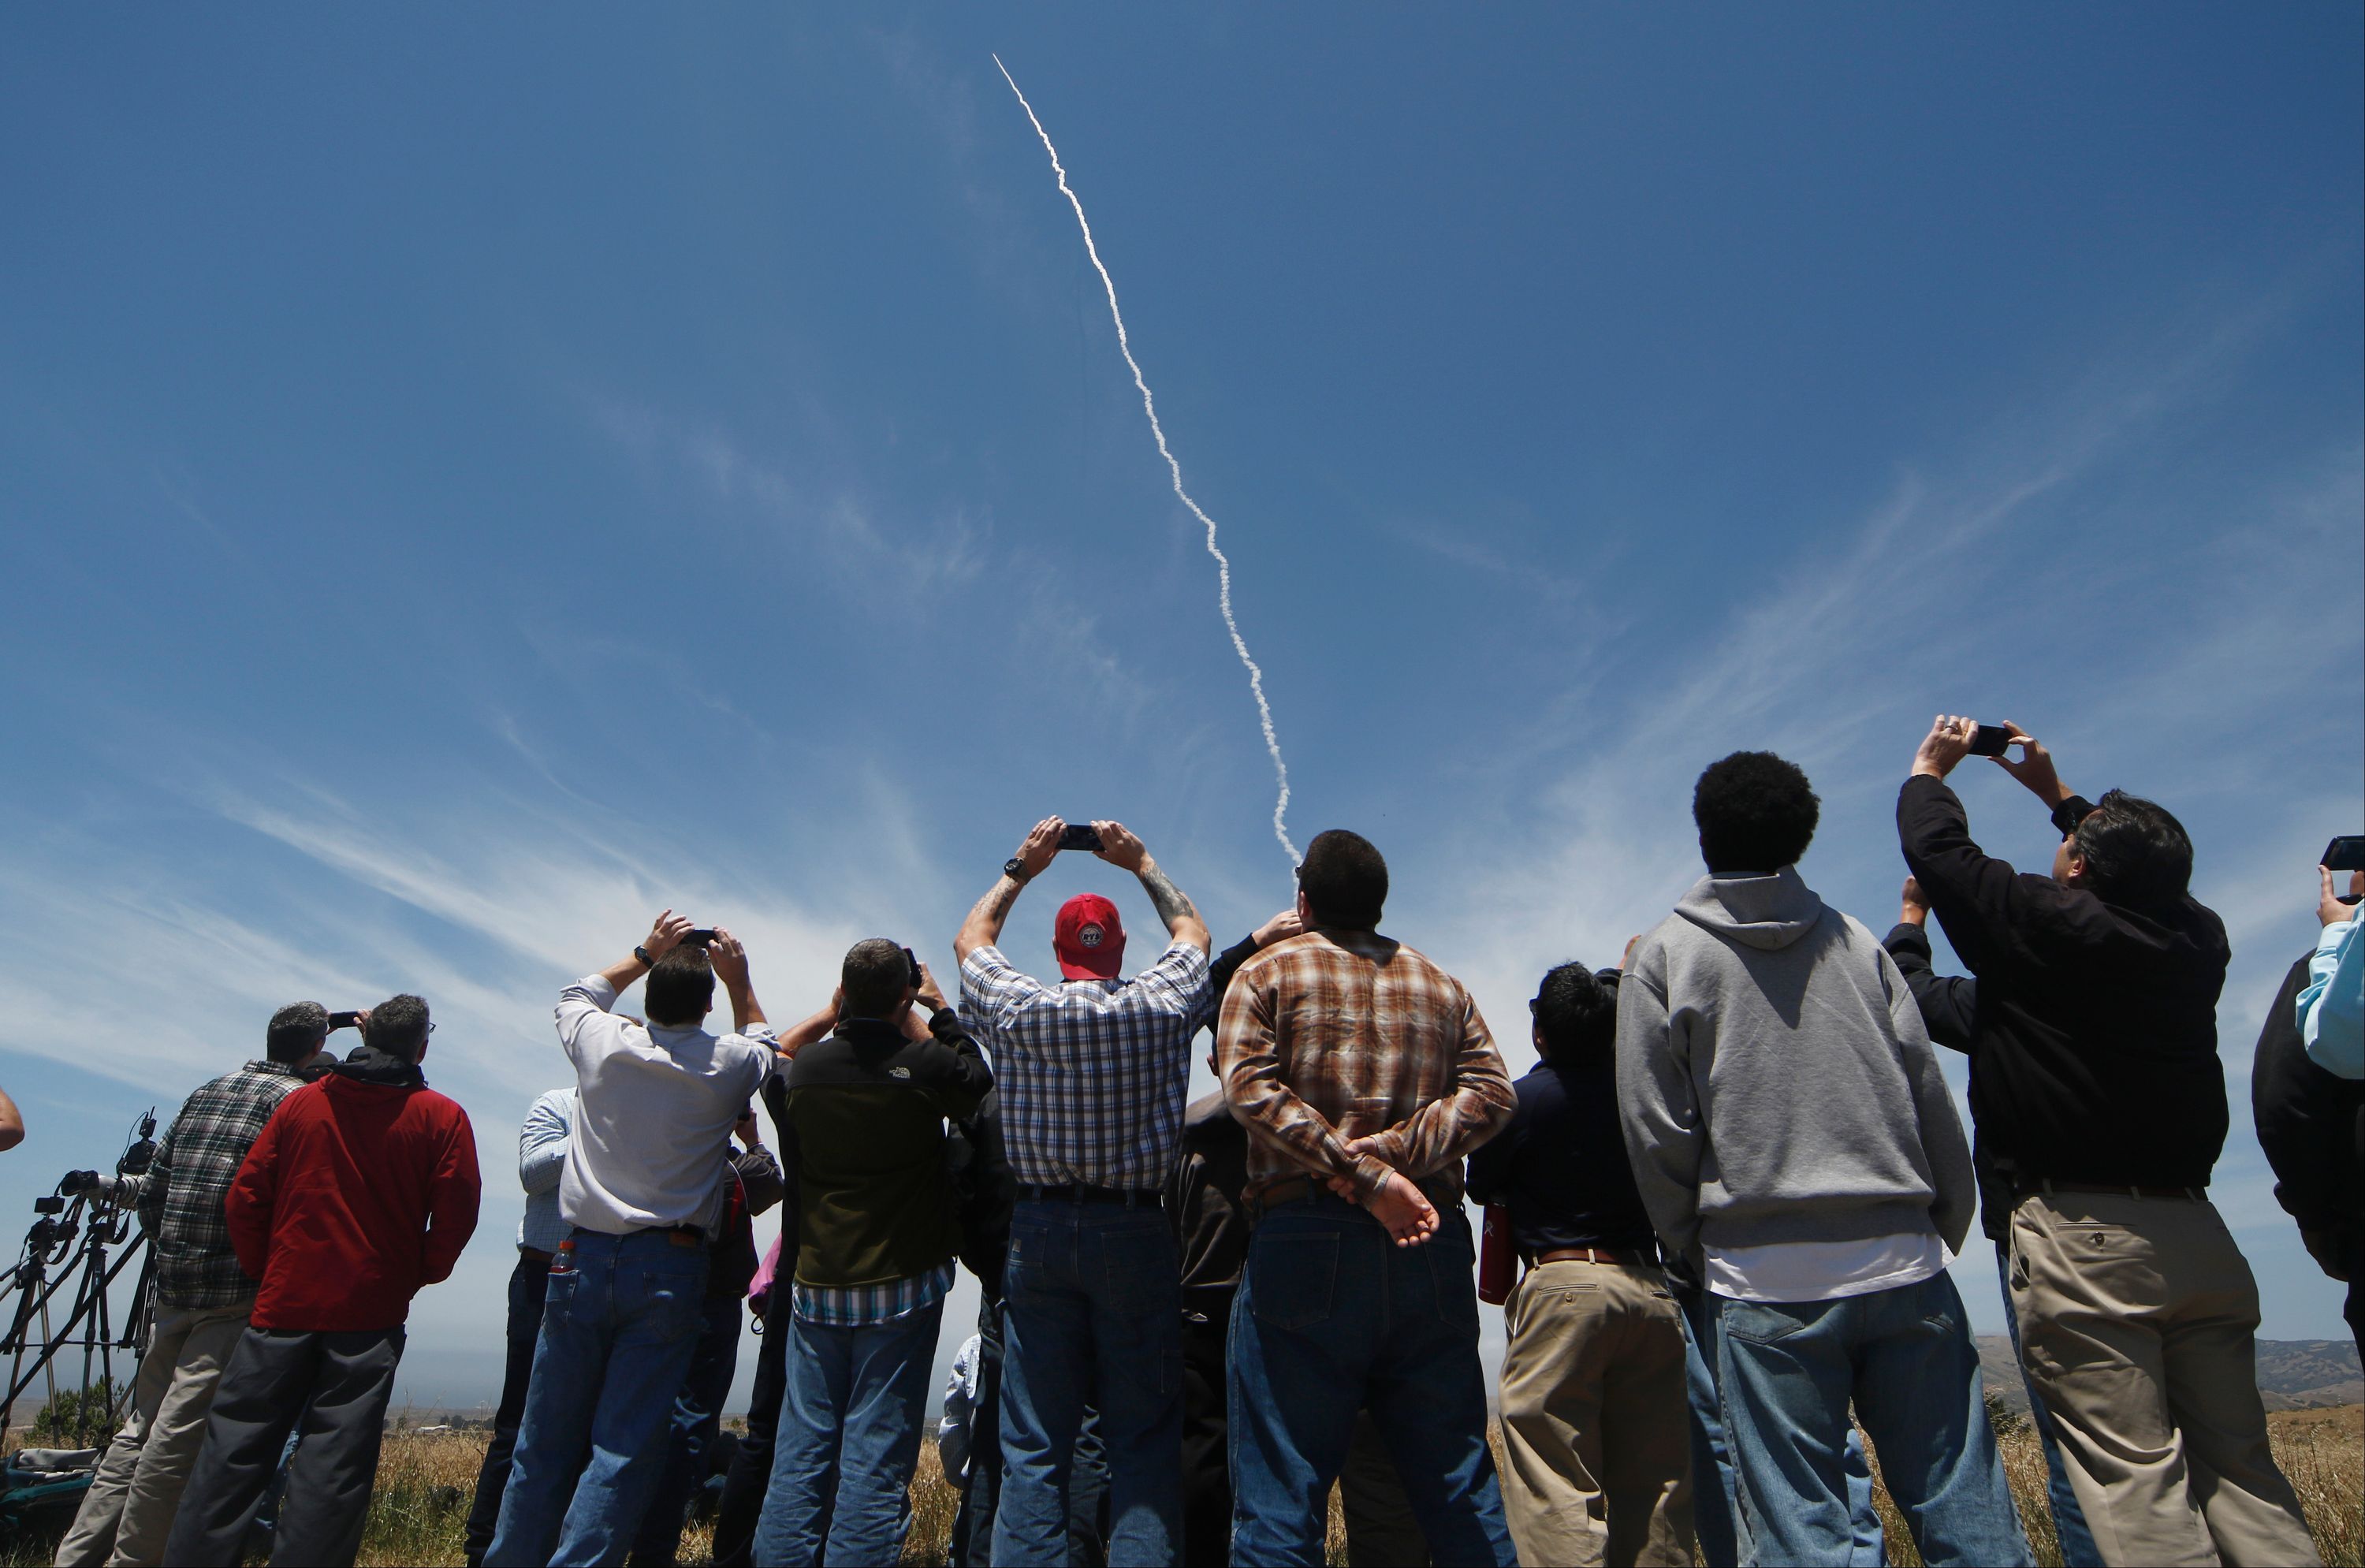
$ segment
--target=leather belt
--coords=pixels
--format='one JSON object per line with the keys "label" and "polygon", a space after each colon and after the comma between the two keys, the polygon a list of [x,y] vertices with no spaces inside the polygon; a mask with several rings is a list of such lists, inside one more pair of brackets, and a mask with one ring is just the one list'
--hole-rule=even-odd
{"label": "leather belt", "polygon": [[1553,1249],[1535,1256],[1530,1260],[1530,1267],[1563,1261],[1581,1261],[1607,1265],[1653,1267],[1660,1261],[1655,1250],[1597,1249],[1588,1247]]}
{"label": "leather belt", "polygon": [[2186,1186],[2150,1186],[2132,1184],[2104,1184],[2041,1179],[2032,1183],[2023,1183],[2018,1192],[2018,1197],[2065,1193],[2080,1194],[2129,1196],[2139,1199],[2179,1201],[2202,1203],[2209,1201],[2205,1188]]}
{"label": "leather belt", "polygon": [[521,1245],[518,1249],[521,1260],[532,1265],[546,1270],[554,1260],[555,1253]]}
{"label": "leather belt", "polygon": [[1280,1179],[1270,1183],[1251,1196],[1251,1207],[1256,1214],[1261,1215],[1278,1205],[1310,1201],[1321,1195],[1335,1196],[1326,1182],[1317,1182],[1312,1177],[1300,1175]]}
{"label": "leather belt", "polygon": [[1119,1204],[1128,1208],[1163,1208],[1163,1195],[1161,1192],[1069,1184],[1058,1185],[1021,1184],[1017,1190],[1020,1200],[1035,1202]]}

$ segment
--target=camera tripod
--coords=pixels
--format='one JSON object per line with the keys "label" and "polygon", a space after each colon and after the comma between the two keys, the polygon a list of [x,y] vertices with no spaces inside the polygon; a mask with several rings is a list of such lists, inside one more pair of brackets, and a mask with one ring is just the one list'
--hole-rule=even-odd
{"label": "camera tripod", "polygon": [[[87,1448],[94,1429],[110,1428],[129,1405],[129,1383],[114,1375],[118,1353],[136,1350],[145,1337],[151,1312],[153,1258],[148,1237],[134,1223],[136,1187],[107,1191],[78,1171],[61,1181],[57,1193],[36,1200],[37,1215],[17,1261],[0,1276],[0,1301],[13,1291],[16,1300],[0,1351],[12,1359],[6,1395],[0,1398],[0,1430],[6,1430],[17,1399],[37,1379],[45,1378],[49,1400],[57,1398],[59,1367],[80,1350],[80,1397],[74,1419],[75,1442]],[[144,1174],[154,1154],[152,1110],[140,1118],[116,1169],[119,1178]],[[112,1303],[118,1282],[137,1262],[134,1286],[118,1337]],[[91,1409],[90,1391],[104,1389],[104,1410]],[[62,1323],[53,1321],[53,1306],[65,1307]]]}

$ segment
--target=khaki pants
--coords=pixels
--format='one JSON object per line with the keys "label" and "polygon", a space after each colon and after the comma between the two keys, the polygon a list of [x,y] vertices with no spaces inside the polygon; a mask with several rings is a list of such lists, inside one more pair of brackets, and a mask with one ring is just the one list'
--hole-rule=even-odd
{"label": "khaki pants", "polygon": [[1522,1562],[1593,1568],[1601,1564],[1690,1564],[1690,1462],[1684,1337],[1677,1308],[1658,1269],[1571,1260],[1546,1263],[1526,1273],[1506,1304],[1509,1339],[1501,1376],[1500,1410],[1508,1460],[1503,1488],[1509,1528]]}
{"label": "khaki pants", "polygon": [[92,1484],[58,1551],[56,1568],[150,1568],[160,1563],[184,1488],[197,1457],[217,1384],[248,1320],[251,1300],[227,1308],[183,1309],[157,1304],[151,1343],[136,1372],[131,1412],[101,1459]]}
{"label": "khaki pants", "polygon": [[2202,1201],[2057,1192],[2020,1202],[2011,1222],[2011,1291],[2028,1379],[2057,1423],[2062,1458],[2101,1557],[2107,1565],[2315,1564],[2320,1562],[2295,1494],[2273,1461],[2255,1372],[2254,1335],[2261,1317],[2255,1278],[2214,1205]]}

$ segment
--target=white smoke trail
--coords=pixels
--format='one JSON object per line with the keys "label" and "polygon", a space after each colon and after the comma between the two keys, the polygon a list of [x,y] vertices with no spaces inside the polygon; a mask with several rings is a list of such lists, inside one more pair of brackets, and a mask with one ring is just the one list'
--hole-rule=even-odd
{"label": "white smoke trail", "polygon": [[1290,796],[1287,771],[1264,690],[1261,668],[1253,659],[1238,627],[1232,608],[1229,561],[1216,543],[1216,523],[1189,494],[1155,410],[1153,396],[1132,353],[1111,274],[1100,259],[1083,207],[1070,186],[1055,146],[1026,97],[996,54],[992,58],[1026,112],[1049,156],[1059,188],[1075,211],[1089,256],[1104,286],[1121,352],[1138,390],[1160,454],[1169,465],[1172,491],[1205,529],[1205,546],[1218,566],[1220,613],[1236,653],[1248,672],[1265,744],[1275,768],[1279,791],[1272,817],[1273,832],[1295,866],[1301,858],[1285,829],[1285,813]]}

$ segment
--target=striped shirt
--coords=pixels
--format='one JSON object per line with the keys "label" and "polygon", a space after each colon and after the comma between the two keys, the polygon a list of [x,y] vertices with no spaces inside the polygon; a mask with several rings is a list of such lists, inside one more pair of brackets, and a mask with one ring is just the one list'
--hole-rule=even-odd
{"label": "striped shirt", "polygon": [[572,1087],[545,1092],[535,1100],[521,1126],[519,1142],[519,1176],[526,1196],[518,1238],[519,1247],[554,1254],[572,1228],[561,1215],[558,1190],[577,1110],[578,1092]]}
{"label": "striped shirt", "polygon": [[[1217,1032],[1218,1071],[1227,1102],[1249,1132],[1249,1192],[1297,1174],[1349,1176],[1365,1194],[1377,1190],[1390,1169],[1459,1197],[1462,1159],[1509,1122],[1518,1099],[1483,1018],[1462,984],[1416,950],[1370,932],[1311,930],[1266,948],[1241,967],[1224,997]],[[1372,1139],[1362,1153],[1349,1152],[1347,1141]]]}
{"label": "striped shirt", "polygon": [[1162,1189],[1179,1142],[1188,1074],[1190,1040],[1214,1008],[1208,956],[1194,944],[1178,941],[1130,980],[1069,980],[1053,988],[1018,970],[992,945],[974,948],[961,968],[963,1011],[970,1028],[991,1050],[1010,1162],[1019,1182],[1036,1185],[1085,1185],[1149,1193]]}
{"label": "striped shirt", "polygon": [[230,1240],[223,1201],[247,1154],[282,1101],[308,1081],[295,1067],[263,1058],[209,1081],[192,1093],[166,1133],[140,1189],[136,1212],[153,1242],[159,1300],[180,1310],[229,1307],[254,1297],[258,1285],[240,1264]]}
{"label": "striped shirt", "polygon": [[954,1263],[950,1260],[926,1273],[880,1283],[830,1287],[794,1282],[791,1302],[794,1316],[817,1326],[848,1327],[875,1326],[897,1321],[939,1303],[949,1291],[954,1276]]}

